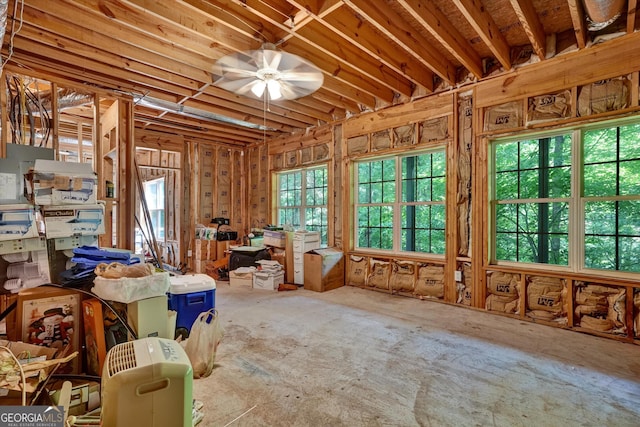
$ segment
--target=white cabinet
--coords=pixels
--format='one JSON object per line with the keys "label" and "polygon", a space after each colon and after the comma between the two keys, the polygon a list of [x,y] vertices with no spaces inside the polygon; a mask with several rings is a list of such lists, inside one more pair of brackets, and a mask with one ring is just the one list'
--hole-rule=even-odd
{"label": "white cabinet", "polygon": [[316,249],[320,247],[320,232],[295,232],[293,238],[293,258],[294,280],[294,284],[304,284],[304,253]]}

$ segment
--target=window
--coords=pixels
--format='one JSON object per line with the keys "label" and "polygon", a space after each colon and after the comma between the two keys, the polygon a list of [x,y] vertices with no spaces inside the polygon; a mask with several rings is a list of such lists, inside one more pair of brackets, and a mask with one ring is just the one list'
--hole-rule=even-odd
{"label": "window", "polygon": [[277,174],[278,191],[277,206],[278,224],[290,224],[295,228],[304,228],[308,230],[320,232],[321,242],[326,245],[328,234],[327,188],[328,184],[327,167],[324,166]]}
{"label": "window", "polygon": [[[156,240],[160,242],[165,242],[165,178],[161,178],[144,182],[144,194],[151,224]],[[136,252],[142,251],[144,243],[149,243],[142,241],[152,238],[149,234],[150,228],[146,221],[146,215],[142,212],[145,207],[142,203],[139,208],[141,213],[139,217],[141,226],[136,227]]]}
{"label": "window", "polygon": [[583,157],[584,161],[582,198],[584,213],[584,266],[589,268],[635,272],[640,272],[640,124],[585,131],[583,141]]}
{"label": "window", "polygon": [[548,137],[502,141],[493,143],[493,196],[491,201],[493,230],[492,250],[494,262],[509,261],[559,265],[578,270],[583,268],[613,271],[640,272],[640,154],[640,124],[578,129]]}
{"label": "window", "polygon": [[495,235],[496,259],[501,260],[568,265],[569,220],[568,216],[571,193],[571,135],[559,135],[552,137],[515,141],[497,144],[495,148]]}
{"label": "window", "polygon": [[396,251],[445,254],[445,230],[446,158],[444,149],[410,156],[401,156],[356,162],[356,181],[355,185],[357,196],[355,203],[356,224],[355,235],[356,247],[389,251]]}

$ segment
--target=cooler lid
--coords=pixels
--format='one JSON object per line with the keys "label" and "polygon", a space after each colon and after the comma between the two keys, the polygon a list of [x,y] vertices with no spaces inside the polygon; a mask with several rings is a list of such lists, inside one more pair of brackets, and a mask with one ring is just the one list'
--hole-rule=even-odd
{"label": "cooler lid", "polygon": [[179,275],[170,277],[170,287],[169,292],[172,294],[183,294],[211,290],[216,288],[215,280],[211,277],[205,274],[189,274],[185,275]]}

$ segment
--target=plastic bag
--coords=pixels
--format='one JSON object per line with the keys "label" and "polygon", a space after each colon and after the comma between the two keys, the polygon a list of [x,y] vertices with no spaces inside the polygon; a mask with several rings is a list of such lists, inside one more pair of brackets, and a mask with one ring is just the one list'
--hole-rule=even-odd
{"label": "plastic bag", "polygon": [[208,311],[200,313],[192,325],[189,336],[186,342],[185,351],[191,362],[194,378],[208,377],[213,370],[217,348],[224,334],[224,330],[221,326],[217,310],[212,309]]}

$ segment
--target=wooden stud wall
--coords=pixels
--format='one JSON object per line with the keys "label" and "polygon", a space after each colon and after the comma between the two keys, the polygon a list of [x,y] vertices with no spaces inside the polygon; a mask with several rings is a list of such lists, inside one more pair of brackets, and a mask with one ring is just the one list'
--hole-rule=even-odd
{"label": "wooden stud wall", "polygon": [[[332,155],[333,164],[339,166],[341,179],[334,184],[340,195],[333,205],[338,218],[334,230],[345,230],[336,237],[345,252],[345,281],[353,285],[384,292],[416,296],[413,292],[397,291],[392,278],[402,266],[390,267],[388,279],[380,281],[373,280],[373,263],[393,260],[390,256],[381,256],[363,251],[354,251],[349,230],[353,230],[351,160],[375,155],[399,153],[412,149],[416,145],[385,148],[384,134],[387,129],[400,129],[431,118],[448,117],[451,138],[446,140],[448,165],[447,210],[447,251],[445,259],[426,259],[422,257],[394,257],[393,261],[417,266],[422,263],[444,267],[445,292],[442,298],[427,298],[485,309],[489,295],[498,295],[487,289],[491,284],[490,275],[495,273],[512,274],[518,290],[513,291],[516,299],[492,297],[491,313],[549,325],[569,328],[624,341],[640,342],[640,282],[636,279],[606,276],[595,278],[580,274],[572,274],[523,267],[509,268],[489,264],[488,241],[489,220],[488,215],[489,141],[495,136],[576,124],[636,114],[640,111],[638,102],[640,59],[640,51],[628,47],[640,41],[640,35],[636,33],[604,48],[595,45],[590,55],[582,52],[571,53],[514,71],[507,76],[488,80],[468,87],[463,91],[430,96],[413,102],[362,115],[331,125],[335,140]],[[582,327],[574,312],[577,306],[576,297],[587,284],[594,283],[611,293],[623,288],[626,296],[624,303],[626,328],[623,332],[610,333]],[[630,82],[630,104],[621,110],[582,116],[576,113],[580,87],[605,78],[615,78],[626,75]],[[302,150],[319,142],[322,129],[318,129],[310,139],[292,137],[269,141],[270,170],[288,170],[301,164]],[[570,114],[565,118],[530,122],[526,116],[530,97],[558,93],[569,90]],[[508,102],[521,105],[521,123],[517,127],[489,131],[485,129],[484,117],[487,109]],[[459,227],[456,201],[470,204],[469,249],[464,250],[463,233]],[[538,303],[530,298],[539,298],[544,303],[553,305],[552,318],[531,317]],[[466,156],[470,156],[472,174],[470,183],[465,183],[466,178],[458,173],[457,166]],[[551,283],[542,294],[529,293],[535,281]],[[514,303],[506,309],[519,308],[517,313],[497,312],[508,299]],[[461,116],[463,99],[471,104],[466,122]],[[359,139],[360,148],[350,153],[348,141]],[[463,132],[471,133],[471,146],[461,141]],[[463,187],[470,188],[470,201],[464,200]],[[357,270],[363,279],[356,279],[350,276],[352,270]],[[453,280],[457,271],[461,271],[462,281]],[[414,271],[414,285],[418,279],[417,267]],[[376,286],[368,285],[370,279]]]}

